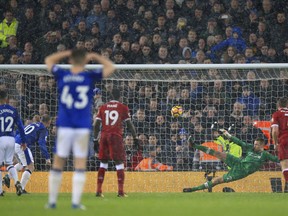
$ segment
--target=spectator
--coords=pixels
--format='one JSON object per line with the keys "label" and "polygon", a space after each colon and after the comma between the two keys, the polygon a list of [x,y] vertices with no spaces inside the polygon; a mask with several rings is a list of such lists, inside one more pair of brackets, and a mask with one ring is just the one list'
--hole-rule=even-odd
{"label": "spectator", "polygon": [[284,11],[278,11],[277,14],[277,18],[276,23],[272,25],[271,32],[271,46],[273,46],[276,50],[276,52],[281,52],[285,43],[288,39],[288,29],[287,27],[288,23],[286,17],[286,15]]}
{"label": "spectator", "polygon": [[233,105],[233,109],[229,117],[229,121],[228,119],[229,125],[230,125],[234,124],[236,128],[240,128],[242,125],[242,120],[244,116],[243,110],[244,106],[239,102],[235,102]]}
{"label": "spectator", "polygon": [[19,64],[20,62],[19,63],[19,58],[17,54],[11,54],[11,56],[10,56],[8,64]]}
{"label": "spectator", "polygon": [[11,35],[8,39],[8,45],[5,49],[4,47],[3,50],[5,54],[5,55],[10,56],[12,54],[18,54],[16,55],[20,54],[20,50],[18,46],[18,41],[16,37],[17,36]]}
{"label": "spectator", "polygon": [[176,153],[176,170],[181,171],[189,170],[189,144],[187,141],[188,135],[187,131],[183,128],[181,128],[178,134],[179,138],[177,141],[177,144],[175,149]]}
{"label": "spectator", "polygon": [[244,109],[243,110],[244,115],[257,116],[259,113],[260,103],[260,99],[256,96],[254,94],[249,86],[243,86],[242,89],[242,96],[237,99],[237,103],[238,102],[242,104]]}
{"label": "spectator", "polygon": [[20,46],[24,46],[25,43],[29,41],[34,41],[40,36],[40,32],[39,25],[37,19],[34,14],[34,8],[28,6],[27,8],[26,6],[24,17],[20,19],[18,32],[21,32],[21,37],[19,37]]}
{"label": "spectator", "polygon": [[69,33],[67,34],[62,37],[60,42],[64,44],[68,49],[71,49],[75,47],[76,43],[79,38],[78,32],[76,28],[74,27],[73,27],[69,29]]}
{"label": "spectator", "polygon": [[[85,21],[86,20],[80,20],[77,26],[76,26],[79,36],[83,38],[84,40],[88,37],[90,36],[90,32],[89,27],[88,29]],[[93,24],[93,22],[90,27],[91,29]]]}
{"label": "spectator", "polygon": [[77,4],[71,4],[69,7],[69,9],[67,13],[65,14],[65,18],[66,18],[69,24],[71,24],[71,27],[74,27],[78,25],[81,20],[85,19],[83,14],[81,13],[79,8]]}
{"label": "spectator", "polygon": [[164,41],[168,36],[168,32],[166,28],[166,19],[164,15],[159,15],[157,18],[157,23],[153,31],[154,33],[158,33]]}
{"label": "spectator", "polygon": [[273,47],[269,47],[268,52],[267,50],[268,62],[266,63],[275,63],[279,62],[279,58],[275,48]]}
{"label": "spectator", "polygon": [[89,12],[91,8],[91,6],[88,2],[88,0],[79,0],[80,10],[81,15],[86,18],[87,17]]}
{"label": "spectator", "polygon": [[274,15],[274,10],[272,5],[271,0],[262,0],[262,7],[259,13],[259,17],[260,17],[264,18],[262,19],[268,22],[270,26],[272,24],[273,20],[275,13]]}
{"label": "spectator", "polygon": [[153,59],[151,51],[151,47],[147,44],[143,46],[141,50],[142,51],[142,55],[136,59],[136,63],[139,64],[151,64],[153,63]]}
{"label": "spectator", "polygon": [[0,24],[0,48],[4,48],[8,46],[8,40],[10,36],[16,36],[18,28],[18,21],[14,16],[12,11],[8,10],[6,10],[6,12],[4,14],[5,18],[4,19]]}
{"label": "spectator", "polygon": [[32,56],[32,53],[27,51],[26,51],[22,53],[21,60],[20,59],[21,64],[34,64],[33,58],[34,59]]}
{"label": "spectator", "polygon": [[37,39],[36,43],[35,41],[36,48],[39,52],[40,57],[39,58],[39,62],[43,62],[45,57],[54,52],[56,52],[57,48],[57,46],[59,43],[61,35],[57,32],[53,32],[49,31],[42,37]]}
{"label": "spectator", "polygon": [[196,49],[198,44],[197,35],[196,31],[192,30],[189,30],[187,37],[188,42],[188,46],[193,50],[194,50]]}
{"label": "spectator", "polygon": [[230,46],[227,49],[227,51],[221,55],[221,60],[220,58],[221,63],[231,63],[235,62],[233,60],[234,57],[237,53],[236,49],[234,48],[236,47]]}
{"label": "spectator", "polygon": [[133,123],[135,127],[137,132],[140,133],[142,133],[147,132],[147,128],[151,128],[149,127],[149,123],[146,120],[145,110],[141,108],[139,108],[136,113],[133,117],[132,122]]}
{"label": "spectator", "polygon": [[197,7],[195,10],[194,16],[192,18],[188,24],[190,26],[196,31],[197,35],[202,35],[204,33],[207,22],[203,16],[203,9],[201,7]]}
{"label": "spectator", "polygon": [[59,18],[58,18],[56,13],[54,11],[50,10],[47,19],[45,16],[45,18],[41,25],[41,32],[43,33],[47,32],[47,30],[53,31],[57,31],[61,30],[61,22]]}
{"label": "spectator", "polygon": [[246,140],[247,140],[247,143],[253,143],[253,139],[254,140],[257,138],[262,138],[265,142],[266,145],[268,143],[268,139],[267,138],[263,133],[260,128],[254,127],[253,125],[253,121],[251,116],[247,115],[248,116],[244,116],[243,119],[242,126],[240,130],[240,135],[241,139]]}
{"label": "spectator", "polygon": [[167,47],[163,45],[161,45],[158,51],[158,55],[157,55],[154,63],[157,64],[167,64],[172,63],[172,61],[169,55]]}
{"label": "spectator", "polygon": [[124,140],[124,145],[126,154],[125,169],[128,171],[133,171],[135,168],[140,162],[143,159],[141,151],[135,148],[133,140],[133,138],[131,135],[127,135]]}
{"label": "spectator", "polygon": [[106,29],[107,17],[102,11],[101,4],[96,2],[96,3],[93,4],[92,8],[93,8],[89,13],[88,17],[86,19],[87,24],[88,28],[91,28],[93,23],[96,22],[98,23],[100,30],[101,35],[106,36]]}
{"label": "spectator", "polygon": [[236,48],[237,52],[239,52],[243,53],[246,47],[246,43],[242,38],[242,32],[240,28],[238,27],[234,27],[233,30],[233,35],[232,37],[225,40],[226,41],[221,42],[213,47],[212,47],[211,51],[214,52],[220,51],[224,48],[229,47],[227,46],[232,46]]}

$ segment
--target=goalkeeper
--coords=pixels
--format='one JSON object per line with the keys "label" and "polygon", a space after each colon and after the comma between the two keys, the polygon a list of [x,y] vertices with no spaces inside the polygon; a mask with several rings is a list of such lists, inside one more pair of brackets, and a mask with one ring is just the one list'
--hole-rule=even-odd
{"label": "goalkeeper", "polygon": [[271,161],[279,163],[279,161],[277,157],[270,154],[264,150],[265,142],[262,138],[258,138],[254,141],[254,145],[246,143],[233,136],[223,129],[220,129],[224,137],[228,138],[229,140],[242,147],[243,151],[247,152],[247,156],[244,158],[238,158],[228,153],[216,151],[205,146],[193,144],[193,141],[191,135],[188,139],[188,143],[195,148],[218,158],[232,168],[227,173],[220,177],[213,178],[212,180],[205,183],[199,186],[191,188],[184,188],[182,192],[192,192],[205,189],[210,189],[216,185],[223,183],[226,183],[238,180],[244,178],[253,173],[259,170],[263,163],[270,160]]}

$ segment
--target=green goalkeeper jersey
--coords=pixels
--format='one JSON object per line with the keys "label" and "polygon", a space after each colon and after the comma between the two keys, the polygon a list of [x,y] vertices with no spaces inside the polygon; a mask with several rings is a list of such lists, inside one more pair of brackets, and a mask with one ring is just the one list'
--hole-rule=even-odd
{"label": "green goalkeeper jersey", "polygon": [[242,141],[237,138],[232,136],[231,139],[231,141],[241,146],[243,151],[246,152],[246,157],[242,159],[241,160],[241,164],[243,169],[245,170],[246,174],[250,174],[255,172],[259,170],[263,164],[267,161],[279,162],[278,157],[274,156],[269,153],[265,151],[257,152],[254,151],[254,145],[246,143]]}

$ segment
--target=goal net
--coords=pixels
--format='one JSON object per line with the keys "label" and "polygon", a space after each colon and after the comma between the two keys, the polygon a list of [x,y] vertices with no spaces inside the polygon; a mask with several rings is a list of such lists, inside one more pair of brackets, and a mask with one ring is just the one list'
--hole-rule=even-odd
{"label": "goal net", "polygon": [[[127,158],[125,164],[127,171],[135,172],[139,171],[156,171],[191,172],[189,181],[193,183],[193,172],[200,174],[203,178],[210,173],[227,171],[227,165],[216,159],[195,150],[185,142],[190,134],[196,144],[202,144],[221,151],[229,151],[229,147],[218,140],[218,129],[223,128],[229,129],[230,133],[251,144],[256,137],[264,138],[267,144],[265,149],[275,155],[275,151],[270,135],[270,123],[271,115],[276,109],[276,103],[279,98],[288,95],[288,66],[284,64],[252,64],[234,65],[116,65],[117,71],[108,79],[96,84],[95,88],[100,90],[95,93],[94,112],[104,103],[110,100],[110,91],[115,86],[120,89],[123,102],[128,105],[131,113],[132,120],[136,128],[140,142],[140,150],[134,148],[129,131],[125,130],[124,134]],[[55,121],[57,114],[57,94],[54,80],[43,65],[6,65],[0,67],[0,88],[8,90],[10,104],[17,107],[25,125],[37,119],[37,115],[48,113]],[[91,143],[89,151],[88,171],[96,171],[99,166],[99,161],[93,150],[93,140],[91,136]],[[48,171],[44,159],[37,145],[33,152],[37,171]],[[56,128],[53,123],[49,131],[48,146],[51,156],[54,149]],[[260,171],[270,172],[266,175],[273,176],[273,172],[279,171],[280,167],[273,163],[267,162]],[[171,114],[171,108],[177,105],[183,107],[183,115],[174,119]],[[73,171],[72,157],[68,159],[65,171]],[[148,167],[139,163],[146,158],[152,158]],[[115,170],[113,160],[109,165],[109,170]],[[89,64],[88,69],[97,67]],[[176,178],[172,184],[178,184]],[[261,183],[262,179],[256,179]]]}

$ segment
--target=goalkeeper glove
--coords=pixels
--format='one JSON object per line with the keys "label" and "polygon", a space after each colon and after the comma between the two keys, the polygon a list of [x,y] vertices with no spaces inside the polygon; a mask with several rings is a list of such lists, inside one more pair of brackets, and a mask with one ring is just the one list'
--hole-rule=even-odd
{"label": "goalkeeper glove", "polygon": [[94,145],[94,149],[95,153],[98,153],[99,151],[99,140],[95,138],[93,140]]}
{"label": "goalkeeper glove", "polygon": [[230,139],[232,136],[229,132],[224,129],[219,129],[219,132],[222,133],[225,137]]}

